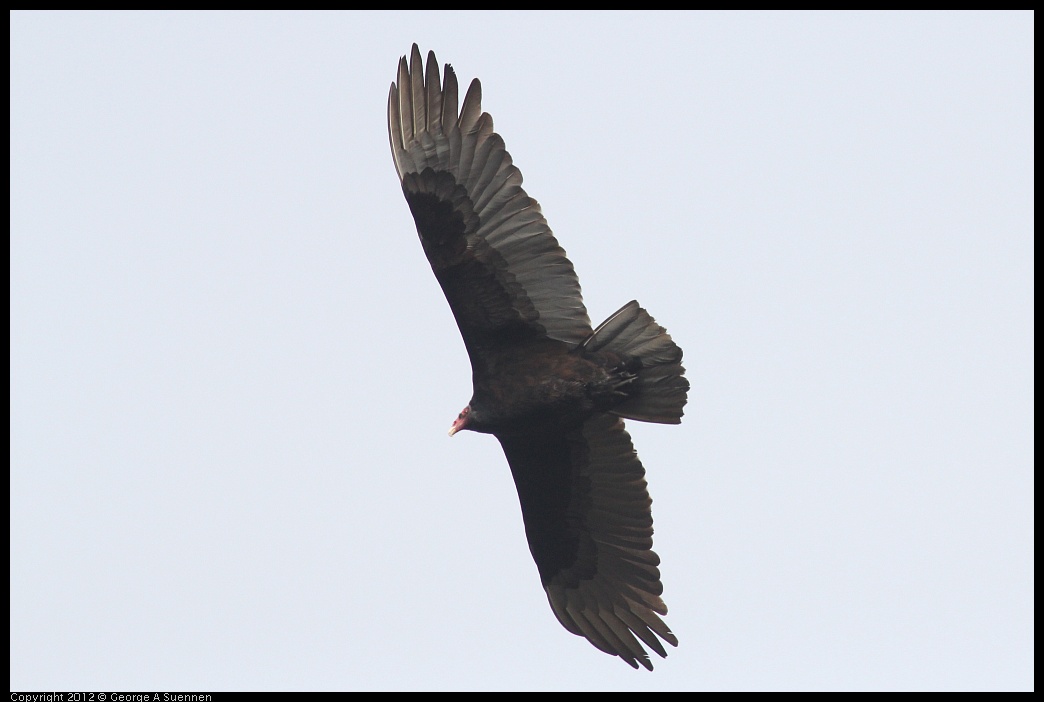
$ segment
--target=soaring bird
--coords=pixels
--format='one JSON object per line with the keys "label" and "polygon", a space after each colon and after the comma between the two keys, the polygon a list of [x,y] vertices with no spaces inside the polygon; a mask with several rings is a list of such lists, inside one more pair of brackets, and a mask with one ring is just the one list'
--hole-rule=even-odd
{"label": "soaring bird", "polygon": [[660,617],[666,614],[656,552],[652,551],[653,527],[645,473],[621,418],[668,424],[680,423],[689,387],[681,364],[682,350],[636,301],[630,301],[592,330],[573,265],[551,232],[538,204],[522,188],[522,176],[482,107],[480,80],[473,80],[458,111],[458,85],[454,69],[447,63],[441,79],[435,53],[428,52],[426,66],[416,43],[408,57],[401,56],[388,99],[388,127],[393,160],[425,254],[451,308],[471,360],[473,395],[448,432],[468,430],[495,435],[504,450],[517,490],[528,543],[551,608],[565,629],[636,668],[653,669],[644,645],[666,658],[663,641],[677,647],[677,639]]}

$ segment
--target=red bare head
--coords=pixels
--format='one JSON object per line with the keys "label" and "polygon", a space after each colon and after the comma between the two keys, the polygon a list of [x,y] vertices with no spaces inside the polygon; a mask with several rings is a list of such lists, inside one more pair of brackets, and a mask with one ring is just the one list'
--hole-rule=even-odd
{"label": "red bare head", "polygon": [[449,433],[451,437],[460,430],[466,429],[469,422],[471,410],[471,406],[467,405],[460,413],[456,419],[452,424]]}

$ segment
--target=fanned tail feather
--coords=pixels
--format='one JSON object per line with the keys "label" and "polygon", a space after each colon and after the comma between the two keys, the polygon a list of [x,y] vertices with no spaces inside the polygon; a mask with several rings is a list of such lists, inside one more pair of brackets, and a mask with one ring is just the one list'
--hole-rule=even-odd
{"label": "fanned tail feather", "polygon": [[684,377],[684,368],[681,363],[682,351],[663,328],[633,299],[602,323],[581,345],[583,353],[610,352],[625,358],[639,359],[641,365],[637,377],[627,390],[628,399],[610,410],[616,416],[648,422],[671,424],[680,423],[690,384]]}

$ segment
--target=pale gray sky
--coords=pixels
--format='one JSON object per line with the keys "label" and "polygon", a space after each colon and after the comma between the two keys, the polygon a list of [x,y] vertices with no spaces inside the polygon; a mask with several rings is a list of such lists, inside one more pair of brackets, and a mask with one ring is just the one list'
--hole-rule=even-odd
{"label": "pale gray sky", "polygon": [[[11,688],[40,690],[417,689],[1033,689],[1033,14],[809,14],[323,13],[319,14],[17,13],[11,15]],[[681,427],[628,424],[649,478],[669,623],[682,643],[651,673],[633,670],[563,630],[549,609],[528,551],[509,469],[493,438],[445,431],[471,395],[469,362],[447,306],[424,258],[389,155],[384,109],[398,58],[415,41],[455,67],[462,83],[481,77],[486,108],[579,274],[590,316],[599,320],[636,297],[683,347],[693,392]]]}

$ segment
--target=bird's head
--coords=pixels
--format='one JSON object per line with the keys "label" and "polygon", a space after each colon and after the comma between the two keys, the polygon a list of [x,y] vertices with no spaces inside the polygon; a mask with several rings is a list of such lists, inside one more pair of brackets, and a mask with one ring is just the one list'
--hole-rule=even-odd
{"label": "bird's head", "polygon": [[470,422],[472,409],[470,404],[464,408],[452,424],[448,433],[451,437],[459,431],[463,429],[467,429]]}

